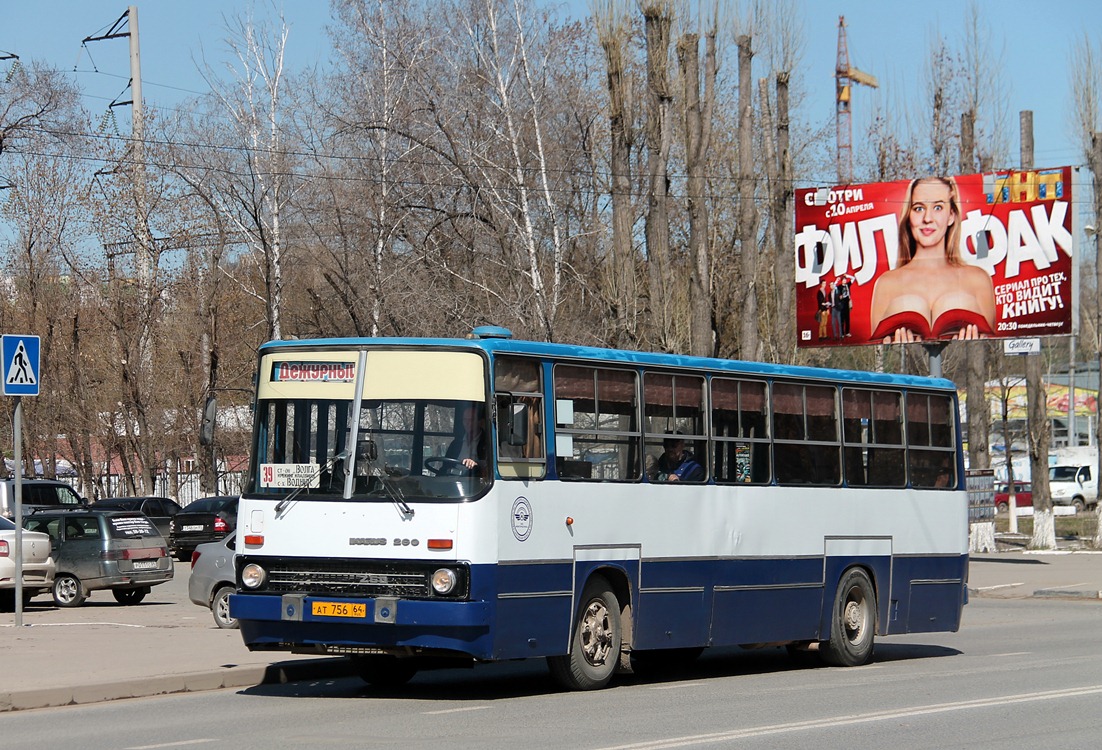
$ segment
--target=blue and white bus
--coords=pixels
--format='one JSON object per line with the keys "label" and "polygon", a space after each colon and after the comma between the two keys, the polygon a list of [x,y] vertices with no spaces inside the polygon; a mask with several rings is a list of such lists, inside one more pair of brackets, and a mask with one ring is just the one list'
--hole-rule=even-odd
{"label": "blue and white bus", "polygon": [[[239,592],[230,601],[248,649],[353,656],[365,681],[399,685],[424,668],[536,657],[545,657],[556,680],[572,689],[598,688],[639,660],[692,656],[709,646],[787,645],[791,650],[815,650],[831,665],[860,665],[871,659],[874,635],[958,630],[966,597],[968,528],[956,391],[948,380],[656,354],[514,340],[506,329],[486,326],[465,339],[355,338],[270,342],[260,349],[250,476],[240,502],[236,560]],[[669,440],[681,440],[701,467],[696,480],[670,481],[653,467]],[[464,442],[471,461],[452,451]]]}

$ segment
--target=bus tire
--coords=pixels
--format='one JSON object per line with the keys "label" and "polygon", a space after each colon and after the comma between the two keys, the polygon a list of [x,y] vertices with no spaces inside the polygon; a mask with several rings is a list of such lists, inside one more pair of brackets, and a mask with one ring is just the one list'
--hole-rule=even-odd
{"label": "bus tire", "polygon": [[861,666],[870,660],[873,649],[876,615],[876,598],[873,586],[866,572],[859,568],[850,568],[843,576],[839,584],[832,609],[830,638],[821,644],[820,653],[826,663],[835,666]]}
{"label": "bus tire", "polygon": [[622,637],[622,624],[620,618],[620,604],[609,583],[602,577],[594,577],[586,585],[581,596],[578,617],[571,640],[569,654],[547,657],[548,665],[553,678],[563,687],[569,690],[589,690],[603,688],[609,683],[619,663]]}
{"label": "bus tire", "polygon": [[384,655],[355,657],[355,666],[357,673],[364,682],[377,687],[390,688],[399,687],[409,682],[419,670],[416,660],[412,658],[400,658]]}

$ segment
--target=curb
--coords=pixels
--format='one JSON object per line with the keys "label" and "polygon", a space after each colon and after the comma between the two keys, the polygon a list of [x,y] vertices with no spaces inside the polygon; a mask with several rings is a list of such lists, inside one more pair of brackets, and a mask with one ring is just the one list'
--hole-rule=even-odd
{"label": "curb", "polygon": [[279,662],[264,666],[238,666],[215,670],[154,677],[144,677],[108,683],[55,688],[0,692],[0,713],[20,710],[89,704],[122,699],[236,688],[247,688],[267,684],[281,684],[306,680],[348,677],[356,673],[348,657],[331,657],[315,659]]}
{"label": "curb", "polygon": [[1033,597],[1044,598],[1066,598],[1089,599],[1102,599],[1102,591],[1094,590],[1070,590],[1048,589],[1042,589],[1033,591]]}

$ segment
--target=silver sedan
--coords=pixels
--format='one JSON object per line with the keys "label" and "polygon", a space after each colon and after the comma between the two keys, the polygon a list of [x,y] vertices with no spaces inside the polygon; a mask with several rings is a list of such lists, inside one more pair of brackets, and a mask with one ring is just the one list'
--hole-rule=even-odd
{"label": "silver sedan", "polygon": [[189,597],[194,603],[211,609],[215,622],[219,628],[238,628],[238,621],[230,616],[228,597],[235,592],[234,534],[230,534],[220,541],[202,544],[196,547],[192,554],[191,562],[192,568],[189,580]]}
{"label": "silver sedan", "polygon": [[[55,576],[56,566],[52,554],[50,537],[45,533],[25,531],[22,534],[22,575],[24,601],[28,600],[40,592],[50,590]],[[16,583],[15,537],[16,527],[14,522],[0,516],[0,609],[14,609],[14,591]]]}

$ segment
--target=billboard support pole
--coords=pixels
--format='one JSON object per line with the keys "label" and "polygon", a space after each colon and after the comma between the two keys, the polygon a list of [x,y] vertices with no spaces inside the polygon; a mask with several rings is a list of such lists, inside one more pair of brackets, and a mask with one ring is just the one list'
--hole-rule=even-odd
{"label": "billboard support pole", "polygon": [[938,378],[942,377],[941,355],[948,343],[944,341],[935,341],[937,342],[922,343],[928,354],[930,376]]}

